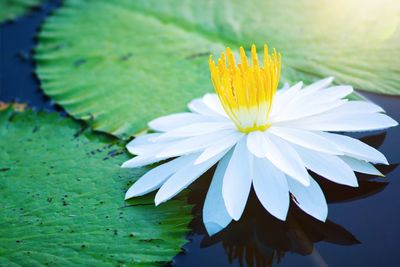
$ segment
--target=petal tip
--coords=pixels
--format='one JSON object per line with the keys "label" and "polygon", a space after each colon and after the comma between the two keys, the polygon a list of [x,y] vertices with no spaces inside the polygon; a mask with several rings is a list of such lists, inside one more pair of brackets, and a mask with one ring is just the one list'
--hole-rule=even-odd
{"label": "petal tip", "polygon": [[119,167],[122,168],[129,168],[128,163],[127,165],[128,161],[126,161]]}
{"label": "petal tip", "polygon": [[163,204],[163,201],[157,200],[157,198],[153,201],[155,202],[155,206],[159,206],[162,202]]}
{"label": "petal tip", "polygon": [[372,160],[372,159],[368,161],[374,164],[390,165],[385,155],[379,151],[377,152],[379,153],[378,156],[380,156],[376,158]]}
{"label": "petal tip", "polygon": [[125,200],[135,197],[143,195],[143,192],[141,195],[139,191],[138,193],[137,186],[135,188],[135,184],[131,186],[128,190],[125,195]]}
{"label": "petal tip", "polygon": [[225,197],[224,198],[225,206],[229,216],[234,220],[237,221],[240,219],[242,214],[236,211],[235,213],[235,209],[229,205],[230,204],[226,202]]}
{"label": "petal tip", "polygon": [[239,221],[241,216],[234,215],[229,213],[229,214],[232,218],[234,221]]}
{"label": "petal tip", "polygon": [[205,160],[203,159],[205,158],[200,155],[194,162],[193,164],[196,165],[198,165],[204,162]]}
{"label": "petal tip", "polygon": [[283,222],[285,222],[287,218],[288,211],[284,214],[279,214],[273,215],[273,216]]}
{"label": "petal tip", "polygon": [[309,187],[311,183],[310,184],[310,179],[304,179],[303,177],[299,177],[302,179],[297,178],[293,178],[297,181],[300,182],[303,186],[308,187]]}
{"label": "petal tip", "polygon": [[154,124],[155,124],[155,120],[153,120],[149,122],[148,121],[147,126],[151,129],[155,129],[156,128]]}
{"label": "petal tip", "polygon": [[323,216],[313,217],[320,221],[325,223],[326,222],[328,213],[327,212],[322,215]]}
{"label": "petal tip", "polygon": [[203,99],[207,98],[212,97],[217,94],[213,93],[206,93],[203,97]]}
{"label": "petal tip", "polygon": [[132,197],[129,193],[128,195],[128,191],[125,195],[124,200],[127,200],[133,197],[133,195]]}
{"label": "petal tip", "polygon": [[209,236],[210,236],[214,235],[224,229],[225,228],[220,225],[216,223],[212,222],[204,222],[205,227]]}
{"label": "petal tip", "polygon": [[357,188],[355,187],[359,187],[359,184],[357,179],[355,179],[354,182],[348,184],[349,186]]}
{"label": "petal tip", "polygon": [[160,192],[161,188],[157,193],[154,200],[155,204],[155,206],[158,206],[163,203],[167,201],[169,199],[164,198],[166,197],[161,197],[161,196]]}

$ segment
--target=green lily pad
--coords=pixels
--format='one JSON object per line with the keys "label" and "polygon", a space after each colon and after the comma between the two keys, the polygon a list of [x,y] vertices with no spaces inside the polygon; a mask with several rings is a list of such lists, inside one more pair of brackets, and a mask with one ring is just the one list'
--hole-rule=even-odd
{"label": "green lily pad", "polygon": [[39,45],[36,50],[37,70],[44,91],[76,118],[87,120],[94,129],[107,132],[120,137],[127,137],[145,128],[148,121],[161,115],[184,110],[187,102],[213,90],[209,77],[208,57],[211,52],[218,56],[226,45],[236,50],[242,44],[248,49],[253,42],[259,47],[266,43],[282,52],[283,59],[282,82],[296,82],[302,79],[306,84],[325,76],[336,76],[336,83],[350,84],[359,89],[389,94],[400,94],[400,35],[398,14],[400,7],[399,1],[385,0],[377,2],[353,1],[274,1],[256,0],[249,2],[236,0],[225,2],[214,0],[209,1],[171,0],[160,1],[150,0],[104,0],[88,1],[68,0],[63,7],[47,20],[39,36]]}
{"label": "green lily pad", "polygon": [[0,3],[0,22],[16,18],[17,17],[24,14],[27,10],[33,7],[38,5],[41,1],[39,0],[1,0]]}
{"label": "green lily pad", "polygon": [[190,206],[186,204],[185,197],[171,201],[159,207],[154,207],[153,196],[139,198],[127,203],[123,197],[131,182],[141,175],[146,169],[138,169],[130,171],[120,169],[120,164],[128,158],[121,147],[108,137],[104,137],[82,130],[79,124],[70,119],[63,118],[56,114],[28,112],[16,113],[10,109],[0,112],[0,239],[0,266],[37,266],[41,265],[58,266],[119,266],[123,265],[152,266],[168,261],[180,251],[180,247],[186,242],[184,236],[187,232],[187,225],[191,219]]}

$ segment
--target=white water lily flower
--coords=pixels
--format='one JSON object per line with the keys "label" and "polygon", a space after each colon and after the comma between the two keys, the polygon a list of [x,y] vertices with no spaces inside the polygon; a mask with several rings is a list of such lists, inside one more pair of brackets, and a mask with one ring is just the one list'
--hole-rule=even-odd
{"label": "white water lily flower", "polygon": [[241,63],[237,65],[228,47],[216,65],[210,56],[210,68],[212,81],[217,94],[207,94],[202,98],[193,100],[188,106],[190,111],[161,117],[150,122],[149,127],[156,132],[137,137],[126,146],[129,152],[138,156],[125,162],[122,167],[134,168],[173,158],[146,173],[126,192],[126,199],[143,195],[158,189],[155,199],[156,206],[174,197],[214,165],[218,163],[204,204],[203,219],[210,236],[224,228],[233,220],[239,220],[244,210],[252,186],[258,198],[267,211],[280,220],[286,220],[290,198],[305,212],[319,220],[325,221],[327,216],[327,206],[324,195],[316,181],[308,174],[310,170],[333,182],[354,187],[358,186],[354,171],[375,175],[382,175],[371,163],[389,164],[383,154],[358,140],[332,132],[349,132],[375,130],[396,126],[397,122],[385,114],[383,109],[375,104],[363,101],[350,101],[342,99],[353,92],[352,86],[329,86],[334,78],[325,78],[305,87],[300,82],[289,88],[277,90],[280,75],[281,55],[274,51],[270,56],[265,45],[263,66],[259,65],[254,44],[251,52],[252,64],[248,64],[244,49],[240,48]]}

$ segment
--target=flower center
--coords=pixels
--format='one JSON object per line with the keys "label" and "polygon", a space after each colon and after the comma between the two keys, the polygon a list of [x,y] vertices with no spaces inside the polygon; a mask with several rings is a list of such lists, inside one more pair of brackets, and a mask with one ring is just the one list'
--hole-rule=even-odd
{"label": "flower center", "polygon": [[243,47],[240,47],[240,53],[241,63],[236,65],[234,57],[229,47],[226,50],[226,57],[223,52],[216,65],[210,55],[209,64],[213,85],[218,95],[224,109],[227,114],[241,132],[247,133],[258,130],[263,131],[269,128],[268,118],[271,108],[273,99],[276,92],[280,77],[281,59],[281,54],[274,49],[271,56],[268,52],[268,46],[264,44],[264,55],[263,66],[259,66],[255,44],[253,44],[251,50],[252,63],[250,67],[245,53]]}

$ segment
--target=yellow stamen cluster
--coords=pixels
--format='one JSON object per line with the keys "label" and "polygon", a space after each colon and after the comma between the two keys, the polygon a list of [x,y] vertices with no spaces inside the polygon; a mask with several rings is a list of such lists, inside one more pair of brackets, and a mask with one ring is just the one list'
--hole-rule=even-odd
{"label": "yellow stamen cluster", "polygon": [[276,92],[280,77],[281,59],[281,54],[274,49],[271,56],[268,52],[268,46],[264,44],[264,53],[263,68],[259,64],[255,45],[252,45],[251,51],[252,65],[249,64],[243,47],[240,47],[240,53],[241,63],[236,65],[232,51],[228,47],[226,50],[226,57],[223,52],[216,65],[210,55],[209,64],[211,77],[214,87],[227,114],[235,124],[240,131],[246,133],[259,130],[261,131],[265,130],[269,127],[268,120],[268,116],[270,112],[273,99]]}

